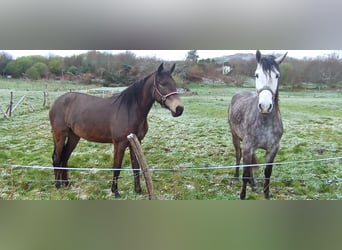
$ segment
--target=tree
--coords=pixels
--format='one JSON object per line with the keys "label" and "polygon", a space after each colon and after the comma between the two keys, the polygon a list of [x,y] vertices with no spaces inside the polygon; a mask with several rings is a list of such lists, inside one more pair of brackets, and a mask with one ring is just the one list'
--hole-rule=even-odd
{"label": "tree", "polygon": [[126,53],[122,53],[118,55],[118,58],[121,64],[121,65],[125,65],[134,66],[136,62],[136,56],[133,52],[129,51],[124,52]]}
{"label": "tree", "polygon": [[103,73],[107,70],[105,68],[101,67],[100,67],[97,71],[99,75],[99,78],[102,79],[103,77]]}
{"label": "tree", "polygon": [[197,63],[199,56],[197,54],[197,50],[190,50],[187,55],[186,60],[187,61],[195,63]]}
{"label": "tree", "polygon": [[41,62],[37,62],[32,66],[25,72],[28,77],[33,80],[37,80],[43,78],[41,77],[46,77],[48,73],[48,68],[46,64]]}
{"label": "tree", "polygon": [[49,72],[48,67],[45,63],[39,62],[35,64],[31,67],[34,67],[37,71],[39,74],[40,78],[46,77],[48,73]]}
{"label": "tree", "polygon": [[62,73],[63,67],[63,62],[62,58],[55,58],[51,60],[50,61],[48,64],[48,69],[49,69],[51,73],[58,75],[60,75]]}
{"label": "tree", "polygon": [[18,69],[16,61],[10,61],[6,66],[4,70],[5,70],[5,73],[13,76],[14,77],[18,77],[20,76],[19,67]]}
{"label": "tree", "polygon": [[295,62],[289,63],[291,62],[283,62],[280,66],[280,82],[282,86],[290,85],[293,89],[299,87],[301,83],[301,67],[295,67],[297,66]]}
{"label": "tree", "polygon": [[36,67],[33,66],[31,67],[26,71],[26,75],[32,80],[36,80],[40,79],[40,75]]}
{"label": "tree", "polygon": [[46,59],[44,57],[36,55],[32,55],[34,56],[28,56],[20,57],[13,61],[11,61],[6,65],[5,70],[6,73],[9,74],[13,75],[15,77],[20,77],[31,67],[35,64],[41,62],[41,63],[45,63]]}
{"label": "tree", "polygon": [[330,84],[330,85],[337,82],[341,77],[342,76],[341,72],[342,68],[342,64],[337,53],[332,53],[321,63],[321,67],[320,72],[321,73],[322,83]]}
{"label": "tree", "polygon": [[74,74],[72,75],[77,75],[78,73],[78,68],[75,66],[74,65],[70,66],[67,70],[67,72]]}
{"label": "tree", "polygon": [[3,51],[0,55],[0,70],[1,74],[3,74],[7,71],[5,71],[6,67],[7,64],[12,61],[12,57],[8,54],[4,52]]}

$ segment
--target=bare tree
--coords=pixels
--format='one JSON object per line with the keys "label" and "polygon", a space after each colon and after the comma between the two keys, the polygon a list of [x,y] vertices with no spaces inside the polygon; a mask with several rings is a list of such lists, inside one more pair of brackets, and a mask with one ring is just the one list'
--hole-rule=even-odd
{"label": "bare tree", "polygon": [[190,50],[187,55],[186,60],[187,61],[197,63],[199,56],[197,54],[197,50]]}

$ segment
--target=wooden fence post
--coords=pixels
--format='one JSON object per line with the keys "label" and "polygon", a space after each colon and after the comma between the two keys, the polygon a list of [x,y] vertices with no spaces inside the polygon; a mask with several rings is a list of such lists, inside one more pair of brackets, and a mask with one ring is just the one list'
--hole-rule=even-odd
{"label": "wooden fence post", "polygon": [[7,114],[1,107],[0,105],[0,112],[3,113],[4,117],[8,119],[9,118]]}
{"label": "wooden fence post", "polygon": [[13,99],[13,93],[11,90],[10,94],[10,98],[9,111],[9,116],[10,118],[12,113]]}
{"label": "wooden fence post", "polygon": [[48,95],[48,91],[44,91],[44,95],[43,106],[44,108],[47,104],[48,98],[49,93]]}
{"label": "wooden fence post", "polygon": [[141,168],[145,181],[147,190],[148,192],[149,200],[156,200],[155,194],[154,193],[152,180],[150,176],[150,174],[148,170],[147,163],[142,150],[141,147],[140,143],[136,135],[131,133],[127,137],[131,145],[137,159]]}

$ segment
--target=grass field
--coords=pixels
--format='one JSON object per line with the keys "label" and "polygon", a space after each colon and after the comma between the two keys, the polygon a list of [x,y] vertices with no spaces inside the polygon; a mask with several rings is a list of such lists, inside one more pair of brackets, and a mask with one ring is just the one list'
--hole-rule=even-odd
{"label": "grass field", "polygon": [[[192,84],[188,87],[197,94],[181,96],[186,110],[181,117],[173,118],[170,112],[155,104],[149,115],[149,131],[143,142],[142,147],[151,172],[157,199],[181,199],[185,200],[202,199],[227,200],[238,199],[242,181],[232,184],[233,169],[211,169],[211,167],[235,165],[235,157],[227,122],[227,106],[233,94],[244,89],[231,87],[200,84]],[[43,107],[43,90],[49,90],[49,105],[58,96],[67,91],[93,89],[98,87],[73,84],[13,81],[0,81],[0,105],[4,110],[9,102],[10,91],[13,91],[15,104],[23,94],[25,98],[10,119],[0,118],[0,199],[114,199],[110,191],[112,175],[111,171],[70,171],[72,186],[67,189],[55,190],[53,183],[53,171],[49,169],[38,169],[14,168],[9,165],[36,166],[51,166],[51,157],[53,146],[48,115],[48,106]],[[342,177],[341,160],[333,160],[318,162],[299,163],[299,161],[342,157],[342,94],[335,91],[315,92],[280,91],[280,105],[285,130],[276,162],[292,162],[287,164],[274,166],[270,189],[273,199],[281,200],[328,199],[342,199]],[[112,166],[113,149],[111,144],[98,144],[81,140],[70,159],[68,167],[101,168],[108,168]],[[147,199],[146,193],[138,196],[134,192],[132,171],[122,171],[119,183],[122,199]],[[261,190],[263,181],[263,166],[254,172]],[[247,199],[264,199],[263,194],[253,193],[248,187]],[[123,169],[127,170],[131,169],[127,151],[123,164]],[[261,149],[258,153],[258,158],[262,162],[264,153]]]}

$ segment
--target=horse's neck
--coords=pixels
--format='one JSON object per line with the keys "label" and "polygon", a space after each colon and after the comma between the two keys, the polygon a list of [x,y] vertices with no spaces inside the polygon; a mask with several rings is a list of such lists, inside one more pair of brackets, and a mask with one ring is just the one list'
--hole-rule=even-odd
{"label": "horse's neck", "polygon": [[143,92],[142,90],[141,97],[137,102],[138,108],[141,112],[143,115],[147,115],[152,107],[153,104],[155,100],[153,94],[153,79],[154,75],[153,75],[147,79],[146,80],[144,83]]}
{"label": "horse's neck", "polygon": [[275,106],[272,111],[272,112],[266,115],[262,114],[259,111],[258,114],[258,118],[260,122],[266,126],[272,126],[270,127],[278,126],[275,124],[281,124],[281,116],[280,111],[278,107],[278,104],[275,104]]}

